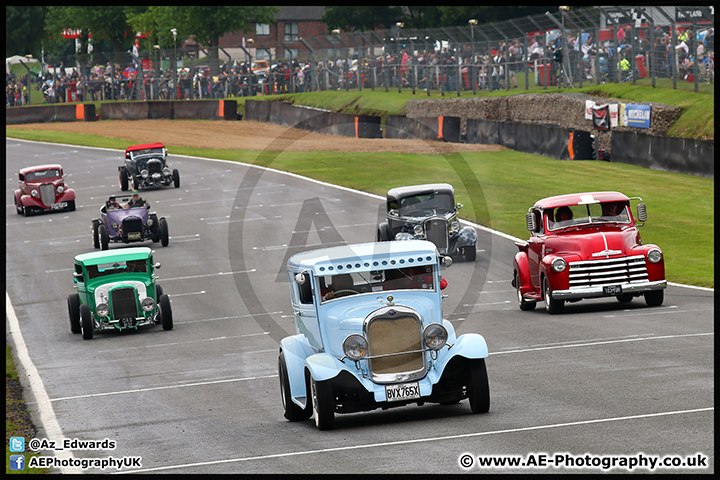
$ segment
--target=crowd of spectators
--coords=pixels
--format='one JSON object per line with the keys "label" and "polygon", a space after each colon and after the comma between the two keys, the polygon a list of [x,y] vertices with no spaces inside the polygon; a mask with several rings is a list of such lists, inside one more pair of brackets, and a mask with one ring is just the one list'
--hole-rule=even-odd
{"label": "crowd of spectators", "polygon": [[[133,61],[124,67],[109,63],[84,69],[68,69],[62,64],[35,78],[28,76],[17,78],[11,73],[6,74],[6,106],[28,104],[28,88],[43,92],[43,103],[74,101],[193,99],[223,98],[252,95],[354,88],[358,87],[440,89],[448,91],[475,89],[488,90],[518,88],[516,74],[522,72],[538,73],[537,66],[541,66],[543,78],[535,77],[533,83],[554,85],[562,79],[596,81],[625,81],[649,75],[647,68],[652,68],[657,77],[675,77],[691,81],[697,73],[700,81],[714,82],[714,28],[700,31],[693,49],[690,29],[677,28],[674,46],[670,27],[656,26],[653,32],[649,29],[632,32],[630,27],[618,28],[613,42],[597,42],[592,33],[583,32],[580,36],[568,30],[565,43],[558,35],[548,38],[544,35],[531,38],[516,38],[491,45],[485,42],[454,48],[449,46],[412,52],[408,48],[360,59],[342,58],[314,60],[310,63],[295,59],[270,62],[270,68],[254,70],[249,62],[237,61],[220,65],[217,75],[211,75],[208,66],[180,67],[174,80],[171,68],[141,70]],[[567,51],[561,55],[563,43]]]}

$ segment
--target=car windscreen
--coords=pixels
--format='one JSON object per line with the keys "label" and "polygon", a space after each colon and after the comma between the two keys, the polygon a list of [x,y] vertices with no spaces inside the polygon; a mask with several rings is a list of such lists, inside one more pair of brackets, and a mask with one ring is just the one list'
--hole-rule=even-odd
{"label": "car windscreen", "polygon": [[601,203],[562,206],[552,209],[545,210],[548,221],[548,229],[552,231],[572,226],[594,224],[629,224],[631,220],[627,204],[623,202],[607,202]]}
{"label": "car windscreen", "polygon": [[56,169],[51,169],[47,170],[37,171],[27,173],[25,177],[26,181],[32,181],[40,179],[49,178],[56,178],[60,177],[60,172]]}
{"label": "car windscreen", "polygon": [[94,265],[89,265],[86,267],[89,279],[110,275],[122,273],[133,273],[137,272],[142,273],[147,273],[147,264],[146,260],[130,260],[128,261],[121,261],[110,263]]}
{"label": "car windscreen", "polygon": [[398,204],[398,211],[401,216],[425,216],[437,214],[443,215],[454,211],[453,195],[446,192],[429,192],[416,195],[407,196],[399,199]]}
{"label": "car windscreen", "polygon": [[[429,265],[364,272],[355,272],[319,277],[322,301],[360,293],[374,293],[392,290],[414,290],[418,289],[435,290],[435,266]],[[341,294],[338,295],[326,295],[330,292]]]}

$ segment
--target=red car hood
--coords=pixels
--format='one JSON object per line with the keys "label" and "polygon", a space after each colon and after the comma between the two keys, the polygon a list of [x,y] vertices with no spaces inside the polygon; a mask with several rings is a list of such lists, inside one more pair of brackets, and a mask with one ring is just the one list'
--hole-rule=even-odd
{"label": "red car hood", "polygon": [[570,261],[579,260],[595,260],[634,254],[633,247],[637,245],[637,228],[627,226],[619,227],[611,226],[588,226],[575,228],[558,233],[548,237],[545,243],[546,247],[545,254],[569,255],[575,254],[581,258],[569,259]]}

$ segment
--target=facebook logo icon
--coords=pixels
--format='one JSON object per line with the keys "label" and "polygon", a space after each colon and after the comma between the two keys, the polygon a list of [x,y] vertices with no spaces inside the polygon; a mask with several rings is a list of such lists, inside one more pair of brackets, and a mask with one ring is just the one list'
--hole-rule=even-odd
{"label": "facebook logo icon", "polygon": [[10,465],[10,470],[24,470],[25,466],[25,462],[24,455],[11,455],[10,458],[9,467]]}
{"label": "facebook logo icon", "polygon": [[11,452],[24,452],[25,448],[25,441],[24,437],[18,437],[14,436],[10,438],[9,444],[9,448]]}

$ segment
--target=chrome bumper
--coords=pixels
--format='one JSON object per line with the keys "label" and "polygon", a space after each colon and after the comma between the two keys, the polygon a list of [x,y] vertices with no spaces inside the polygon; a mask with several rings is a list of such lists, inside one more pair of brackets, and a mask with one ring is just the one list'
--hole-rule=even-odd
{"label": "chrome bumper", "polygon": [[[576,288],[569,290],[556,290],[551,293],[554,300],[565,300],[615,296],[618,294],[606,294],[603,290],[603,286],[595,286],[591,287]],[[621,294],[632,294],[663,289],[667,287],[667,280],[636,283],[629,283],[619,284],[622,288]]]}

